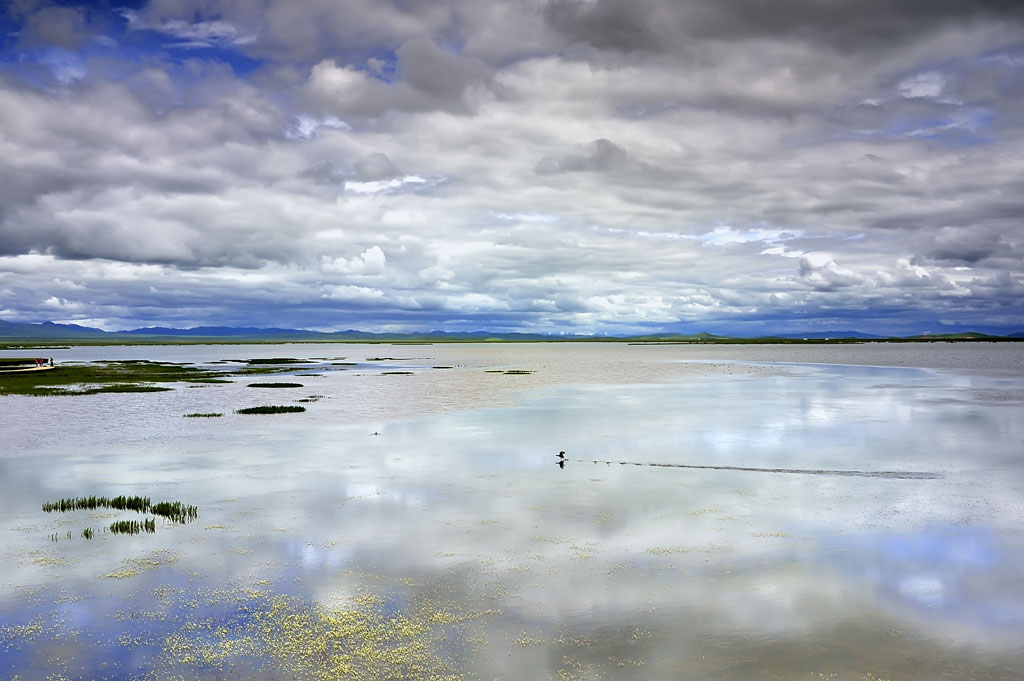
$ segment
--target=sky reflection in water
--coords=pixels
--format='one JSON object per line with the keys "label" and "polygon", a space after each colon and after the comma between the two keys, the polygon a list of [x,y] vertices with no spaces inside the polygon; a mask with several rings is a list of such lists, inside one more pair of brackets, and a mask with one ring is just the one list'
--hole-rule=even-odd
{"label": "sky reflection in water", "polygon": [[[837,673],[836,678],[931,678],[956,668],[971,678],[1008,678],[1021,665],[1024,636],[1021,381],[1013,377],[896,368],[749,363],[685,364],[686,375],[662,382],[599,384],[543,383],[485,406],[404,418],[344,419],[339,413],[419,389],[432,370],[409,376],[339,373],[272,396],[275,404],[314,392],[328,396],[298,416],[244,417],[231,414],[228,402],[253,399],[243,384],[201,390],[203,400],[227,400],[223,419],[181,419],[196,401],[190,391],[74,398],[5,398],[5,430],[50,409],[60,410],[60,433],[39,435],[2,460],[6,573],[0,594],[0,658],[5,676],[121,679],[187,671],[186,678],[215,678],[221,672],[268,674],[257,654],[191,665],[169,656],[170,640],[206,641],[204,630],[249,630],[276,594],[307,604],[342,609],[356,596],[379,595],[386,618],[423,608],[474,614],[443,631],[438,645],[461,673],[482,678],[749,678]],[[198,504],[201,518],[187,526],[160,526],[153,536],[80,538],[81,528],[109,523],[101,514],[43,515],[40,503],[64,496],[125,493]],[[908,480],[634,466],[603,462],[935,472],[939,479]],[[460,348],[416,348],[416,366],[459,359]],[[475,365],[452,379],[484,392],[494,378]],[[530,368],[545,362],[545,348],[518,356]],[[80,422],[88,445],[77,449],[67,434]],[[393,401],[372,408],[403,415],[406,403]],[[559,449],[570,459],[563,469],[555,464]],[[96,412],[113,415],[107,424],[94,422]],[[116,415],[146,413],[140,422]]]}

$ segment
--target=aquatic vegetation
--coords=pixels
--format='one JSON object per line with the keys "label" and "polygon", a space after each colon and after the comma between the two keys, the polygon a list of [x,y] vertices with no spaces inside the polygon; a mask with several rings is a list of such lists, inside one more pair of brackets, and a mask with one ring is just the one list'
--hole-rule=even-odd
{"label": "aquatic vegetation", "polygon": [[380,375],[414,375],[414,372],[410,371],[383,371]]}
{"label": "aquatic vegetation", "polygon": [[458,613],[428,604],[417,604],[397,612],[382,598],[371,594],[356,597],[337,608],[311,605],[296,598],[255,588],[199,594],[203,602],[231,606],[228,610],[246,612],[246,618],[226,620],[218,618],[199,628],[189,621],[180,621],[177,628],[156,642],[159,650],[148,678],[193,678],[203,672],[229,672],[239,678],[280,678],[318,680],[384,681],[388,679],[406,679],[410,681],[458,681],[465,677],[458,659],[452,657],[450,642],[453,636],[460,638],[467,636],[467,622],[488,613]]}
{"label": "aquatic vegetation", "polygon": [[299,388],[304,387],[303,384],[291,382],[259,382],[255,383],[251,383],[246,387],[263,388]]}
{"label": "aquatic vegetation", "polygon": [[81,395],[88,395],[104,393],[133,393],[170,391],[172,388],[162,386],[158,386],[137,384],[117,384],[111,385],[67,391],[72,394]]}
{"label": "aquatic vegetation", "polygon": [[152,392],[172,390],[167,386],[158,384],[181,382],[194,384],[231,383],[225,377],[239,373],[219,371],[204,367],[183,365],[169,362],[155,362],[143,360],[128,360],[124,361],[102,361],[80,364],[58,364],[55,368],[40,372],[4,373],[0,377],[0,394],[43,396],[60,395],[92,395],[101,393]]}
{"label": "aquatic vegetation", "polygon": [[142,513],[150,513],[164,517],[176,524],[184,524],[194,520],[198,517],[197,507],[183,504],[178,501],[152,503],[148,497],[122,495],[111,498],[103,496],[78,497],[61,499],[55,502],[44,503],[41,508],[45,512],[67,512],[79,510],[93,510],[99,508],[109,508],[119,510],[127,510]]}
{"label": "aquatic vegetation", "polygon": [[109,529],[112,534],[128,534],[133,535],[141,532],[150,533],[155,533],[155,518],[149,518],[142,521],[130,520],[122,520],[116,521],[110,524]]}
{"label": "aquatic vegetation", "polygon": [[82,536],[86,539],[92,539],[94,534],[93,530],[90,528],[85,528],[82,532]]}
{"label": "aquatic vegetation", "polygon": [[505,370],[501,369],[492,369],[488,370],[485,370],[485,373],[496,373],[508,375],[526,375],[534,373],[534,370],[513,369],[509,369]]}
{"label": "aquatic vegetation", "polygon": [[255,414],[268,414],[295,413],[304,412],[306,408],[299,406],[273,405],[266,405],[264,406],[252,407],[235,410],[235,414],[244,414],[248,415]]}
{"label": "aquatic vegetation", "polygon": [[210,413],[200,413],[191,413],[183,415],[186,418],[214,418],[221,417],[224,415],[221,413],[212,412]]}

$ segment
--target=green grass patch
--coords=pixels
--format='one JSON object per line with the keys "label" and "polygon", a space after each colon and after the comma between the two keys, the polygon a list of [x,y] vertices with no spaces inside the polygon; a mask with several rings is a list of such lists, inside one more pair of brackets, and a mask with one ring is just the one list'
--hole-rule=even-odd
{"label": "green grass patch", "polygon": [[41,372],[7,373],[0,372],[0,394],[45,396],[54,395],[89,395],[108,392],[155,392],[173,389],[162,384],[177,382],[194,383],[229,382],[224,378],[235,373],[165,362],[154,362],[143,360],[127,360],[74,364],[58,364],[55,368]]}
{"label": "green grass patch", "polygon": [[155,392],[170,391],[172,388],[161,386],[137,384],[116,384],[103,386],[87,388],[79,391],[73,391],[73,394],[86,395],[105,393],[132,393]]}
{"label": "green grass patch", "polygon": [[297,406],[275,405],[266,405],[262,406],[239,409],[234,412],[237,414],[269,414],[292,413],[305,412],[305,407]]}
{"label": "green grass patch", "polygon": [[216,418],[221,417],[224,415],[221,413],[189,413],[184,415],[185,418]]}
{"label": "green grass patch", "polygon": [[248,387],[259,388],[299,388],[304,387],[303,384],[291,382],[258,382],[248,384]]}

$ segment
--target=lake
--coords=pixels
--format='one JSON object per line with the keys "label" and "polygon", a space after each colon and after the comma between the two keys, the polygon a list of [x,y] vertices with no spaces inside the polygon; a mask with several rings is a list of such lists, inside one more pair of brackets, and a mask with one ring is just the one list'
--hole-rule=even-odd
{"label": "lake", "polygon": [[[215,384],[177,384],[168,392],[42,397],[0,396],[0,499],[4,570],[0,582],[0,677],[22,679],[656,679],[1019,680],[1024,669],[1024,344],[689,345],[567,344],[325,345],[321,344],[74,347],[41,351],[58,362],[144,359],[214,366],[221,360],[285,357],[307,360],[282,374]],[[109,508],[43,513],[45,502],[88,495],[139,495],[197,505],[198,520],[176,525],[159,518],[154,533],[112,534],[109,523],[144,516]],[[305,406],[304,414],[240,415],[234,410],[268,404]],[[303,387],[264,389],[247,386],[257,380],[297,382]],[[182,418],[188,413],[223,413],[220,418]]]}

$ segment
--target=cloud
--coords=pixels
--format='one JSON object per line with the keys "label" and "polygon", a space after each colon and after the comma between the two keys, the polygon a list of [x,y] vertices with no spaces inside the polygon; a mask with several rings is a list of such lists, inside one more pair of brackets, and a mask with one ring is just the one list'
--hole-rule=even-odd
{"label": "cloud", "polygon": [[321,270],[326,273],[336,273],[360,275],[376,275],[384,273],[387,258],[381,248],[375,245],[362,252],[359,256],[348,259],[338,257],[322,256]]}
{"label": "cloud", "polygon": [[19,33],[19,44],[29,48],[53,46],[67,50],[77,49],[84,41],[98,34],[99,28],[91,22],[84,8],[52,6],[41,8],[31,13],[26,17]]}
{"label": "cloud", "polygon": [[343,174],[338,171],[332,162],[328,161],[323,161],[298,172],[298,176],[310,180],[318,185],[339,185],[343,187],[345,183],[345,178]]}
{"label": "cloud", "polygon": [[546,156],[537,164],[537,174],[548,174],[570,172],[595,172],[612,173],[643,170],[644,165],[628,157],[626,150],[610,141],[602,138],[593,141],[561,156]]}
{"label": "cloud", "polygon": [[941,94],[946,83],[945,79],[942,74],[936,71],[917,74],[900,82],[896,88],[902,96],[909,98],[936,97]]}
{"label": "cloud", "polygon": [[379,152],[374,152],[355,162],[355,172],[358,179],[363,182],[372,182],[392,179],[404,175],[391,161],[386,155]]}
{"label": "cloud", "polygon": [[0,286],[4,309],[22,320],[46,319],[54,299],[67,302],[65,317],[105,321],[110,327],[178,322],[338,327],[636,332],[658,328],[711,331],[856,320],[886,333],[940,319],[1024,325],[1019,288],[1024,277],[1019,217],[1024,213],[1024,55],[1019,46],[1021,14],[1015,3],[834,3],[728,1],[717,3],[598,0],[447,0],[443,2],[153,0],[121,16],[95,5],[67,3],[45,36],[29,19],[54,4],[23,4],[12,20],[20,32],[0,56]]}
{"label": "cloud", "polygon": [[180,48],[227,46],[240,46],[255,42],[256,34],[241,35],[237,27],[230,22],[223,20],[197,21],[169,18],[162,18],[151,24],[145,15],[123,7],[119,12],[127,22],[129,30],[152,30],[178,40],[173,46]]}
{"label": "cloud", "polygon": [[1017,258],[1021,256],[1021,250],[1004,241],[1001,233],[989,227],[980,226],[968,227],[959,227],[943,226],[935,235],[932,246],[926,251],[927,257],[939,261],[969,264],[975,264],[996,256],[1008,255],[1016,251]]}

